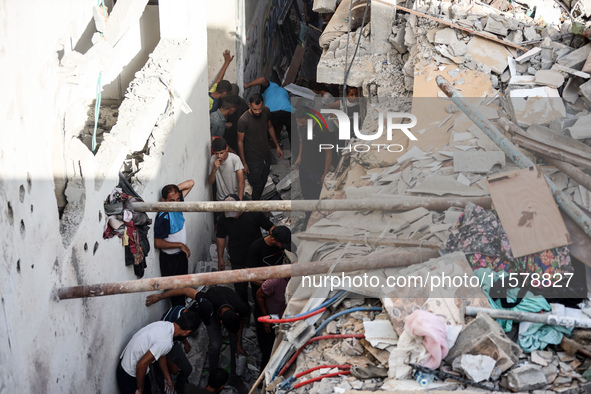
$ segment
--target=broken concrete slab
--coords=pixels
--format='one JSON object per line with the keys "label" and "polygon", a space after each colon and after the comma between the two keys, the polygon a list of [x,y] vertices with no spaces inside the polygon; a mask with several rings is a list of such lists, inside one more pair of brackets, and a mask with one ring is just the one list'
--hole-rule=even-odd
{"label": "broken concrete slab", "polygon": [[502,45],[474,35],[467,46],[467,54],[471,55],[474,60],[484,64],[491,68],[496,74],[502,74],[507,67],[507,57],[512,54]]}
{"label": "broken concrete slab", "polygon": [[579,92],[580,94],[587,103],[589,105],[591,105],[591,80],[579,86]]}
{"label": "broken concrete slab", "polygon": [[376,320],[372,321],[364,321],[363,323],[365,335],[365,339],[375,348],[383,350],[390,346],[396,345],[398,342],[398,336],[389,320]]}
{"label": "broken concrete slab", "polygon": [[517,362],[522,351],[519,346],[511,341],[506,335],[501,327],[490,317],[483,313],[479,313],[476,318],[467,325],[462,331],[458,337],[454,346],[450,350],[444,361],[451,363],[458,357],[464,354],[468,354],[477,355],[482,354],[491,357],[496,360],[496,365],[503,372],[507,370]]}
{"label": "broken concrete slab", "polygon": [[313,7],[314,8],[312,8],[314,12],[323,13],[334,13],[336,9],[336,0],[314,0]]}
{"label": "broken concrete slab", "polygon": [[540,47],[536,47],[531,49],[514,60],[518,63],[521,64],[527,61],[531,58],[538,54],[542,50]]}
{"label": "broken concrete slab", "polygon": [[549,351],[543,351],[537,350],[531,353],[531,360],[532,362],[542,366],[546,366],[550,364],[552,361],[553,356],[553,352]]}
{"label": "broken concrete slab", "polygon": [[567,73],[584,79],[589,79],[591,78],[591,74],[590,74],[586,72],[575,70],[575,69],[560,65],[561,64],[555,64],[552,66],[552,70],[554,70]]}
{"label": "broken concrete slab", "polygon": [[492,169],[495,165],[505,166],[505,153],[501,151],[492,151],[488,152],[484,151],[477,151],[475,152],[456,152],[454,155],[454,172],[490,173]]}
{"label": "broken concrete slab", "polygon": [[457,37],[456,32],[454,29],[448,28],[444,28],[446,29],[439,30],[435,33],[434,42],[438,44],[441,44],[450,45],[453,43],[458,41]]}
{"label": "broken concrete slab", "polygon": [[570,134],[572,138],[579,140],[589,138],[591,138],[591,115],[586,115],[578,118],[574,125],[566,129]]}
{"label": "broken concrete slab", "polygon": [[561,73],[557,71],[549,70],[538,70],[535,75],[535,82],[536,84],[549,86],[555,88],[559,88],[563,84],[565,79]]}
{"label": "broken concrete slab", "polygon": [[514,89],[509,92],[510,100],[516,119],[516,123],[520,126],[529,126],[533,124],[549,124],[552,120],[566,116],[566,109],[557,89],[545,86],[530,89]]}
{"label": "broken concrete slab", "polygon": [[508,31],[503,22],[504,18],[502,16],[491,13],[487,19],[487,23],[484,30],[495,34],[503,36],[507,36]]}
{"label": "broken concrete slab", "polygon": [[476,355],[464,354],[455,359],[452,366],[454,371],[461,372],[465,374],[467,378],[477,383],[489,379],[497,362],[491,357],[484,355]]}
{"label": "broken concrete slab", "polygon": [[558,59],[556,63],[564,66],[578,70],[581,70],[591,52],[591,43],[590,43]]}
{"label": "broken concrete slab", "polygon": [[448,194],[462,196],[483,196],[489,194],[485,191],[477,188],[467,186],[459,182],[452,176],[431,175],[425,178],[422,183],[407,191],[407,193],[417,193],[432,194],[442,196]]}
{"label": "broken concrete slab", "polygon": [[548,384],[544,374],[538,366],[530,364],[521,366],[512,370],[507,374],[509,389],[515,392],[529,391],[542,388]]}
{"label": "broken concrete slab", "polygon": [[574,104],[579,98],[580,86],[584,84],[585,80],[579,77],[575,77],[569,79],[563,91],[562,95],[563,99],[569,103]]}

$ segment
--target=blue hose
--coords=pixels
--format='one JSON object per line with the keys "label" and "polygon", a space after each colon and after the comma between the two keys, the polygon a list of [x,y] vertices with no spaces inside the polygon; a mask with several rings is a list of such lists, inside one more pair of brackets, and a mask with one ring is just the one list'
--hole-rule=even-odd
{"label": "blue hose", "polygon": [[295,315],[289,315],[285,317],[287,318],[291,318],[304,316],[324,307],[327,307],[335,302],[346,292],[345,290],[341,290],[333,297],[317,307],[311,310]]}
{"label": "blue hose", "polygon": [[330,321],[334,320],[342,315],[358,311],[377,311],[381,312],[382,311],[382,307],[357,307],[355,308],[347,309],[329,317],[320,325],[316,331],[314,336],[318,336],[319,334],[322,330]]}

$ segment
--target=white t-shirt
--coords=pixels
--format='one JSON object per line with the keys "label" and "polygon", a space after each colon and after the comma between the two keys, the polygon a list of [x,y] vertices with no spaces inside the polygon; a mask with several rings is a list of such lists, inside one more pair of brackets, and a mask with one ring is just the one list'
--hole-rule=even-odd
{"label": "white t-shirt", "polygon": [[[170,352],[173,345],[174,323],[163,321],[159,321],[150,324],[141,329],[134,335],[125,348],[120,356],[123,369],[131,376],[136,377],[136,367],[139,360],[149,351],[152,353],[156,360]],[[148,366],[146,373],[150,370]]]}
{"label": "white t-shirt", "polygon": [[[238,155],[229,152],[228,157],[219,167],[215,175],[216,183],[217,187],[216,200],[223,201],[228,194],[238,194],[238,178],[236,172],[237,171],[244,169],[243,165]],[[218,158],[214,155],[210,157],[209,171],[211,174],[215,160]]]}

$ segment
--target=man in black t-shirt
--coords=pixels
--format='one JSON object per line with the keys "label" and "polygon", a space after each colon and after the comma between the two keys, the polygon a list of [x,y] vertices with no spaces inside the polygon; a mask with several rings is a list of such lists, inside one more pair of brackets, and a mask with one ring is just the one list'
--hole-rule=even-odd
{"label": "man in black t-shirt", "polygon": [[259,94],[255,94],[249,98],[249,110],[244,113],[238,121],[238,152],[243,164],[249,182],[252,187],[252,200],[259,200],[263,191],[270,171],[271,155],[268,140],[269,135],[277,148],[277,155],[278,159],[283,158],[283,154],[276,137],[275,131],[270,119],[270,109],[264,106],[263,97]]}
{"label": "man in black t-shirt", "polygon": [[[275,226],[268,236],[259,239],[253,242],[249,249],[247,261],[247,267],[251,268],[280,265],[283,264],[285,256],[284,249],[291,250],[291,231],[285,226]],[[273,331],[269,332],[266,331],[263,323],[258,322],[257,318],[263,315],[258,303],[255,302],[254,315],[256,323],[257,340],[262,353],[262,358],[261,369],[265,367],[271,355],[275,335]],[[250,282],[252,290],[253,300],[257,299],[257,292],[264,282],[264,280]]]}
{"label": "man in black t-shirt", "polygon": [[[270,231],[273,227],[272,223],[262,212],[227,212],[223,215],[219,215],[216,232],[216,241],[218,257],[218,270],[225,270],[225,263],[223,257],[224,250],[226,243],[226,236],[228,239],[228,251],[232,269],[239,269],[246,268],[246,261],[249,248],[253,242],[262,237],[261,228]],[[241,299],[248,300],[248,282],[235,283],[234,287]],[[239,201],[238,195],[231,194],[223,201]]]}

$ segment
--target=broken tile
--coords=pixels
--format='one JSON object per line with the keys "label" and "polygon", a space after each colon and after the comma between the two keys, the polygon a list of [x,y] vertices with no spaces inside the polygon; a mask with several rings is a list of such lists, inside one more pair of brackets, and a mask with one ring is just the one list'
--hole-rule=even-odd
{"label": "broken tile", "polygon": [[469,187],[459,182],[451,176],[432,175],[427,177],[418,185],[407,192],[416,193],[432,194],[442,196],[448,194],[462,196],[482,196],[487,195],[487,192],[473,187]]}
{"label": "broken tile", "polygon": [[435,33],[434,42],[438,44],[442,44],[449,45],[457,41],[456,31],[454,29],[448,28],[444,28],[446,29],[439,30]]}
{"label": "broken tile", "polygon": [[590,43],[558,59],[556,63],[567,67],[579,70],[582,68],[591,52],[591,43]]}
{"label": "broken tile", "polygon": [[365,335],[365,339],[374,347],[378,349],[385,349],[389,346],[396,345],[398,342],[398,336],[394,330],[392,323],[388,320],[375,320],[373,321],[364,321],[363,323]]}
{"label": "broken tile", "polygon": [[505,166],[505,153],[501,151],[493,151],[489,152],[481,151],[476,152],[458,152],[454,157],[454,172],[464,172],[485,173],[489,173],[495,165]]}
{"label": "broken tile", "polygon": [[545,376],[539,367],[531,364],[521,366],[510,371],[507,375],[509,387],[512,391],[520,392],[523,391],[529,391],[542,388],[547,385],[547,382]]}
{"label": "broken tile", "polygon": [[470,186],[472,182],[467,178],[464,174],[460,173],[457,178],[457,181],[467,186]]}
{"label": "broken tile", "polygon": [[515,114],[516,122],[519,126],[528,126],[534,124],[549,124],[552,120],[566,116],[566,109],[562,100],[557,90],[547,86],[543,86],[531,89],[515,89],[510,91],[510,102],[513,108]]}

